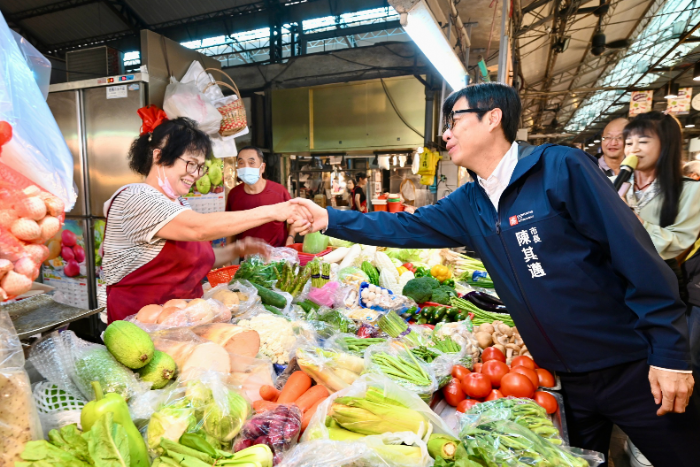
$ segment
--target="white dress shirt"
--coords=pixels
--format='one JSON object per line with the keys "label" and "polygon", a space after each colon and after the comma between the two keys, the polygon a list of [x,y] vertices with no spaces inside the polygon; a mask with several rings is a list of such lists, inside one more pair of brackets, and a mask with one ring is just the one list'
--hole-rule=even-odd
{"label": "white dress shirt", "polygon": [[497,211],[500,198],[510,181],[513,173],[518,161],[518,145],[514,141],[511,147],[496,167],[492,174],[487,179],[477,176],[478,182],[485,190],[489,198]]}

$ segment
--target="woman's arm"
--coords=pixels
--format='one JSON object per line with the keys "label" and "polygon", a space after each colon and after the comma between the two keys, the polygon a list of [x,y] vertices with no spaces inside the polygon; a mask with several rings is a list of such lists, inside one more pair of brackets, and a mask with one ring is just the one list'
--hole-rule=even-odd
{"label": "woman's arm", "polygon": [[182,211],[157,232],[156,236],[164,239],[178,241],[210,241],[221,238],[233,236],[245,231],[273,221],[285,222],[289,219],[295,219],[299,216],[308,220],[313,220],[307,209],[301,207],[302,211],[296,211],[301,206],[287,202],[273,205],[261,206],[247,211],[223,212],[201,214],[189,209]]}

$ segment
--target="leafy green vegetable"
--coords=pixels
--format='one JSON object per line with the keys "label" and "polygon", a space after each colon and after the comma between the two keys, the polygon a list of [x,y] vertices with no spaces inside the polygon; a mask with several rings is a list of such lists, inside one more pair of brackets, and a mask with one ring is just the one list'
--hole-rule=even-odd
{"label": "leafy green vegetable", "polygon": [[89,465],[78,458],[70,452],[51,444],[43,439],[39,441],[30,441],[26,444],[20,458],[27,462],[15,462],[15,467],[42,467],[46,466],[65,467],[89,467]]}
{"label": "leafy green vegetable", "polygon": [[440,286],[439,282],[434,278],[426,276],[410,280],[404,287],[402,294],[412,299],[418,303],[423,303],[430,301],[434,290],[439,288]]}
{"label": "leafy green vegetable", "polygon": [[78,429],[76,423],[62,427],[59,431],[54,429],[49,431],[48,436],[50,443],[70,453],[82,461],[93,464],[92,459],[90,458],[87,441],[82,437],[82,433]]}
{"label": "leafy green vegetable", "polygon": [[253,257],[242,262],[231,283],[241,280],[247,280],[251,282],[271,289],[277,282],[280,276],[284,262],[273,262],[266,264],[258,257]]}
{"label": "leafy green vegetable", "polygon": [[317,310],[311,310],[307,315],[307,321],[317,321],[318,323],[312,323],[321,337],[328,338],[338,333],[349,333],[353,334],[357,331],[357,327],[354,321],[346,316],[338,310],[333,310],[325,308],[321,308]]}
{"label": "leafy green vegetable", "polygon": [[187,431],[193,428],[197,424],[197,420],[195,416],[195,409],[176,406],[167,406],[162,408],[153,414],[148,425],[147,434],[147,443],[150,449],[156,450],[158,453],[160,443],[162,438],[177,441]]}
{"label": "leafy green vegetable", "polygon": [[421,262],[420,252],[423,250],[419,249],[402,249],[388,248],[385,252],[389,258],[393,258],[397,259],[403,263],[408,263]]}
{"label": "leafy green vegetable", "polygon": [[90,455],[94,462],[95,467],[129,467],[130,463],[130,455],[128,438],[126,432],[123,427],[113,421],[113,413],[107,412],[97,420],[89,432],[83,433],[83,437],[87,442]]}
{"label": "leafy green vegetable", "polygon": [[227,391],[226,406],[221,406],[215,401],[210,402],[204,409],[203,420],[203,428],[206,433],[221,442],[229,442],[237,435],[250,412],[250,407],[243,397],[234,391]]}

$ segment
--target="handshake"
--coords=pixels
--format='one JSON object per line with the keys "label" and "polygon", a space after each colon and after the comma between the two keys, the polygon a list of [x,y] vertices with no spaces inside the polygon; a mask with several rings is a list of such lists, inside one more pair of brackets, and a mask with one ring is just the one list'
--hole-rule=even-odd
{"label": "handshake", "polygon": [[275,205],[275,220],[286,223],[292,226],[293,231],[297,232],[301,235],[305,235],[325,229],[328,225],[328,214],[327,210],[319,206],[310,200],[302,198],[297,198]]}

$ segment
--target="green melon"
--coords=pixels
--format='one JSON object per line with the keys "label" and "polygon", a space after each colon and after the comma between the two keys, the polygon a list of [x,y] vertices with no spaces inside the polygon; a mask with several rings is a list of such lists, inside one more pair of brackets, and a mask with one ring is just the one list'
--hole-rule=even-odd
{"label": "green melon", "polygon": [[109,351],[115,358],[118,362],[131,369],[138,369],[143,367],[149,363],[153,357],[155,349],[153,343],[148,334],[136,325],[126,321],[115,321],[107,327],[104,333],[103,339],[106,346]]}

